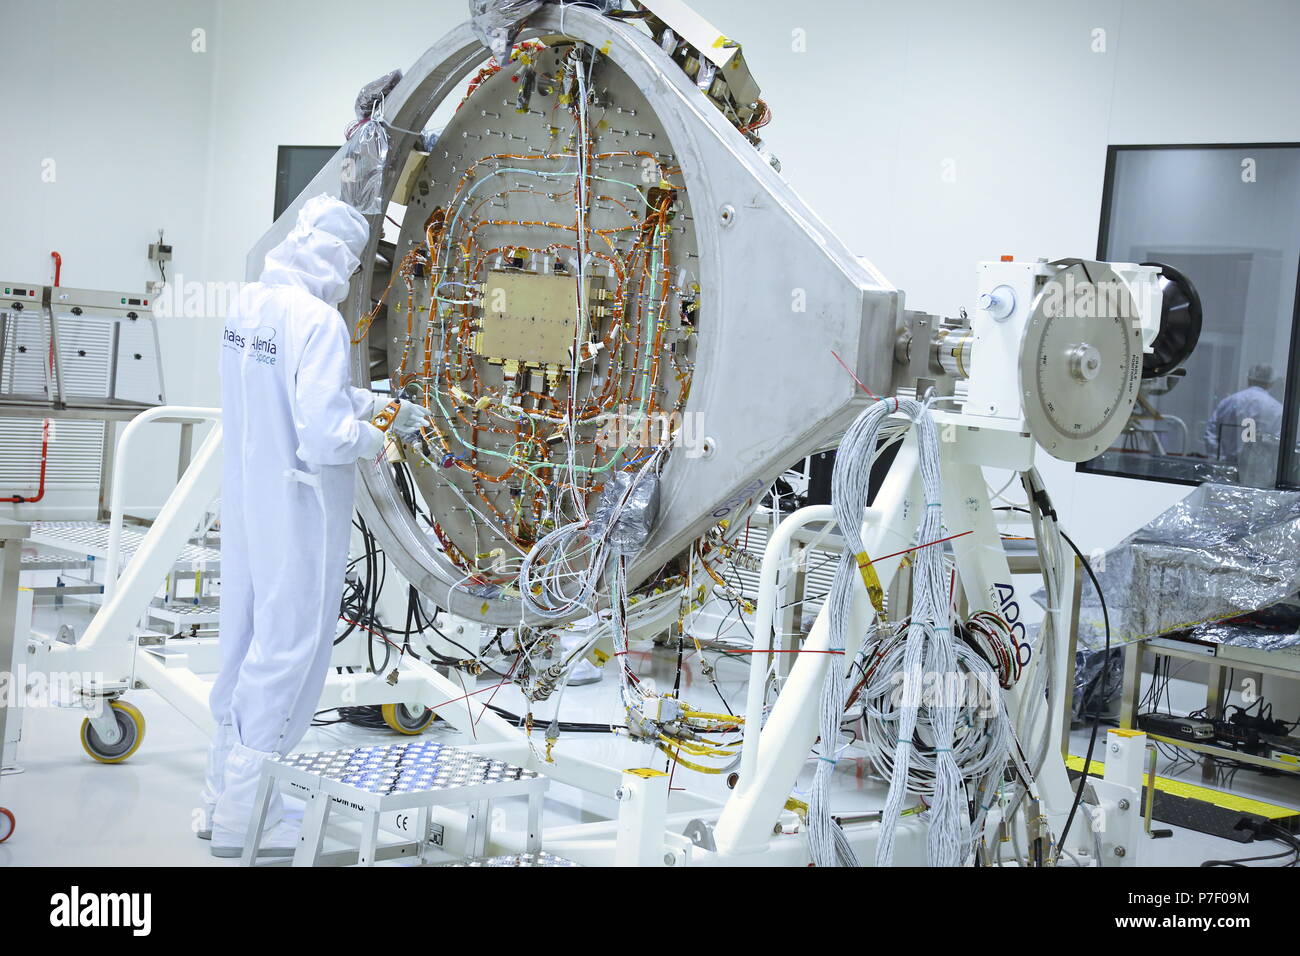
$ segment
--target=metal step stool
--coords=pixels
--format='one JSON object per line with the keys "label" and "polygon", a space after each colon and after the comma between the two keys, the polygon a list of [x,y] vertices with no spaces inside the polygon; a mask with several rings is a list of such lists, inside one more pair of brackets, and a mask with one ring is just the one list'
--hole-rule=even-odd
{"label": "metal step stool", "polygon": [[[539,773],[431,740],[419,740],[408,744],[362,747],[333,751],[290,755],[265,761],[241,865],[254,866],[274,785],[284,782],[306,800],[307,808],[292,865],[307,866],[339,861],[340,854],[322,855],[323,839],[330,814],[335,811],[361,821],[361,842],[355,857],[357,864],[370,867],[378,860],[411,855],[423,859],[426,850],[441,847],[441,832],[431,833],[431,810],[436,806],[469,804],[469,830],[465,865],[554,865],[549,863],[493,863],[486,855],[490,837],[492,799],[522,795],[528,797],[528,836],[525,856],[541,859],[541,827],[542,800],[550,781]],[[380,848],[377,841],[381,814],[403,810],[416,810],[415,842]]]}
{"label": "metal step stool", "polygon": [[439,864],[440,867],[550,867],[577,868],[579,864],[543,851],[513,854],[479,859],[459,860]]}

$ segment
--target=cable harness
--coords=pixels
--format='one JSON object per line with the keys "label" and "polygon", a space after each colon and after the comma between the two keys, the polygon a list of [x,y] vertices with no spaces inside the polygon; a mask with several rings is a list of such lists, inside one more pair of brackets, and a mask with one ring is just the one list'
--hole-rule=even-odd
{"label": "cable harness", "polygon": [[930,865],[958,866],[970,859],[1007,759],[1011,728],[999,691],[999,674],[981,654],[957,638],[945,556],[938,433],[928,402],[902,398],[881,400],[866,409],[846,433],[837,456],[832,481],[832,501],[838,525],[845,540],[828,603],[832,652],[844,652],[855,588],[875,580],[861,535],[872,464],[881,451],[882,433],[893,415],[906,421],[885,438],[885,446],[913,430],[917,444],[923,506],[913,552],[913,600],[908,619],[893,625],[885,618],[882,594],[871,595],[878,616],[851,668],[829,667],[820,710],[821,747],[809,807],[809,844],[814,862],[820,865],[856,865],[856,859],[827,805],[849,681],[860,673],[853,695],[862,699],[867,733],[863,743],[874,766],[890,783],[881,817],[876,864],[892,865],[896,831],[909,793],[919,795],[927,808],[927,854]]}

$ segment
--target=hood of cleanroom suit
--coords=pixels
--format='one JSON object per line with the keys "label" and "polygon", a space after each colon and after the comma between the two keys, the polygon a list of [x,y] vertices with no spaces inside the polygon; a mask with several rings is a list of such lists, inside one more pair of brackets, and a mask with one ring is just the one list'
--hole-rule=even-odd
{"label": "hood of cleanroom suit", "polygon": [[332,197],[318,196],[304,204],[293,231],[267,255],[261,278],[242,289],[223,329],[221,360],[224,454],[221,512],[222,578],[220,637],[222,667],[210,697],[217,728],[227,725],[228,753],[214,753],[205,795],[217,827],[242,833],[248,821],[262,761],[268,754],[292,751],[309,725],[324,682],[340,608],[351,521],[356,460],[376,458],[383,446],[384,434],[369,423],[375,395],[351,386],[349,373],[350,335],[334,303],[342,300],[370,233],[366,220],[352,208]]}
{"label": "hood of cleanroom suit", "polygon": [[331,305],[341,301],[348,289],[350,276],[360,264],[360,257],[369,236],[369,227],[364,218],[349,205],[322,194],[309,200],[300,209],[294,229],[267,254],[259,282],[266,285],[296,287]]}

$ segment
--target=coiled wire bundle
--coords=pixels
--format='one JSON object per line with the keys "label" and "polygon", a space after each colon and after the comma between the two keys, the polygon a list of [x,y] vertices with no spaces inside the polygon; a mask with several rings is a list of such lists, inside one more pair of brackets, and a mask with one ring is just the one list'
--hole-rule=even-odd
{"label": "coiled wire bundle", "polygon": [[[877,630],[875,638],[864,642],[855,665],[864,673],[866,745],[874,766],[891,784],[881,818],[876,864],[891,865],[896,831],[908,792],[920,794],[928,800],[927,858],[931,865],[961,866],[971,853],[986,806],[977,799],[973,816],[968,808],[967,783],[978,779],[977,792],[991,791],[1005,763],[1011,729],[998,691],[999,675],[978,652],[956,639],[945,559],[938,433],[927,402],[904,398],[879,401],[866,409],[847,432],[838,452],[832,479],[832,504],[845,543],[828,603],[832,651],[844,651],[854,589],[867,581],[868,558],[860,535],[872,464],[881,451],[882,430],[892,414],[908,419],[883,445],[915,431],[922,490],[922,508],[913,556],[913,603],[905,624]],[[830,668],[823,690],[820,725],[822,742],[809,806],[809,843],[814,862],[821,865],[856,864],[846,841],[831,818],[827,802],[849,674],[842,665]]]}
{"label": "coiled wire bundle", "polygon": [[622,490],[599,521],[582,514],[576,520],[561,526],[543,536],[523,558],[518,577],[521,600],[525,609],[539,617],[553,620],[575,616],[583,611],[591,612],[597,609],[599,586],[612,554],[627,553],[614,540],[621,520],[635,501],[639,489],[653,480],[665,458],[669,446],[664,445],[655,449],[631,478],[616,485]]}
{"label": "coiled wire bundle", "polygon": [[[891,781],[896,773],[895,758],[901,748],[910,756],[906,770],[906,791],[920,795],[933,808],[951,779],[941,780],[940,766],[948,756],[959,772],[958,792],[988,794],[977,801],[973,820],[965,811],[955,834],[943,833],[943,851],[957,854],[957,863],[964,862],[976,842],[997,781],[1004,768],[1011,739],[1010,726],[1000,695],[998,674],[978,652],[962,641],[952,645],[957,669],[943,673],[927,665],[923,685],[916,703],[912,746],[900,748],[900,729],[903,722],[905,693],[903,687],[908,628],[904,624],[866,652],[862,667],[866,676],[861,694],[867,736],[864,742],[876,769]],[[941,729],[934,717],[939,712],[953,712],[953,733],[946,754],[939,745]],[[931,815],[931,834],[937,823]]]}

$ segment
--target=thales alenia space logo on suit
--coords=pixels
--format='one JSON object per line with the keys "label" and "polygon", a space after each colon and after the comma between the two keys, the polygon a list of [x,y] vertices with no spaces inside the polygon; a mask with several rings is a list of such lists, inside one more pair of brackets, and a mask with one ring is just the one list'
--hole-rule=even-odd
{"label": "thales alenia space logo on suit", "polygon": [[226,326],[223,330],[223,347],[241,352],[254,361],[269,365],[276,365],[277,346],[275,341],[276,330],[268,326],[260,327],[251,337],[242,330]]}

